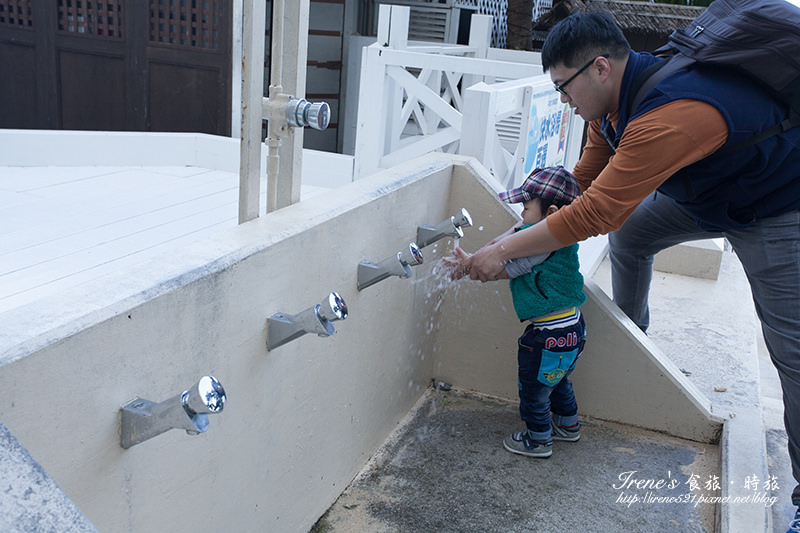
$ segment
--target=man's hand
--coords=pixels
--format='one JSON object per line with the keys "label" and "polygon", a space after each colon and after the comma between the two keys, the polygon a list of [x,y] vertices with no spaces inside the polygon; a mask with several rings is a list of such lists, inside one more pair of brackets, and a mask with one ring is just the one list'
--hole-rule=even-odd
{"label": "man's hand", "polygon": [[467,259],[462,262],[462,266],[469,275],[471,280],[478,280],[482,282],[490,281],[494,281],[498,279],[498,274],[505,268],[505,262],[501,257],[502,245],[499,241],[493,244],[485,246]]}

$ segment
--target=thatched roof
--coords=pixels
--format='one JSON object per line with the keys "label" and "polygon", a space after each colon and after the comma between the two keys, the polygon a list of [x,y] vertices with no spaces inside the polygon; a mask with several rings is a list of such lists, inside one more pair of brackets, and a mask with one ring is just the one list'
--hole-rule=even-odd
{"label": "thatched roof", "polygon": [[605,10],[612,14],[617,24],[624,32],[633,31],[647,33],[668,34],[676,29],[685,27],[705,9],[705,7],[618,0],[555,0],[551,9],[534,22],[533,30],[547,30],[576,10],[584,10],[588,11]]}

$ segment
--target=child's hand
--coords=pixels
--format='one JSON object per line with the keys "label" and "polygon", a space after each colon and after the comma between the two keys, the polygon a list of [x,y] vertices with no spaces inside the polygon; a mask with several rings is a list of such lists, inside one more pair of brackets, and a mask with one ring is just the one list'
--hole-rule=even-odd
{"label": "child's hand", "polygon": [[453,251],[453,256],[442,258],[442,262],[446,268],[450,271],[450,279],[455,280],[460,279],[469,273],[464,267],[463,264],[464,260],[472,256],[459,247],[457,245]]}

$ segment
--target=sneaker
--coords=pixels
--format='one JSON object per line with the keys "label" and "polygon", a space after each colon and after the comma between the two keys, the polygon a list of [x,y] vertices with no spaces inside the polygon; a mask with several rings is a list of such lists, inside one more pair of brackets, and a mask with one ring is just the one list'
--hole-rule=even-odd
{"label": "sneaker", "polygon": [[554,422],[551,422],[552,432],[552,440],[574,442],[578,441],[580,438],[580,423],[578,423],[572,427],[567,427],[558,425]]}
{"label": "sneaker", "polygon": [[793,519],[790,521],[789,526],[787,533],[800,533],[800,505],[799,505]]}
{"label": "sneaker", "polygon": [[503,440],[504,448],[513,453],[531,457],[546,458],[552,456],[552,441],[542,442],[532,440],[527,431],[510,434]]}

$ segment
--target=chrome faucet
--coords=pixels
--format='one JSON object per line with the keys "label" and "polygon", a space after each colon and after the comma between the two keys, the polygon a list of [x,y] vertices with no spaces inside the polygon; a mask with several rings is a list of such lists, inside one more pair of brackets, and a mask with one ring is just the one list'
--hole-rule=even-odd
{"label": "chrome faucet", "polygon": [[423,257],[419,247],[416,243],[410,243],[408,249],[397,253],[396,256],[390,257],[378,263],[367,261],[362,261],[358,267],[358,290],[360,291],[391,276],[397,276],[401,278],[409,278],[412,274],[410,265],[417,265],[423,263]]}
{"label": "chrome faucet", "polygon": [[120,445],[126,449],[158,435],[171,429],[183,429],[191,436],[207,431],[209,426],[208,415],[221,412],[226,402],[226,394],[220,382],[212,376],[204,376],[191,388],[161,403],[157,403],[137,397],[121,408]]}
{"label": "chrome faucet", "polygon": [[268,318],[267,323],[268,332],[267,343],[267,349],[271,350],[291,341],[307,333],[316,333],[321,337],[332,336],[335,332],[332,321],[347,319],[348,314],[347,305],[338,293],[332,291],[327,298],[320,303],[295,315],[291,315],[283,313],[277,313]]}
{"label": "chrome faucet", "polygon": [[457,215],[451,217],[434,226],[422,225],[418,227],[417,234],[417,244],[422,248],[442,238],[447,237],[459,238],[464,236],[462,227],[468,227],[472,225],[472,219],[466,209],[462,208]]}

